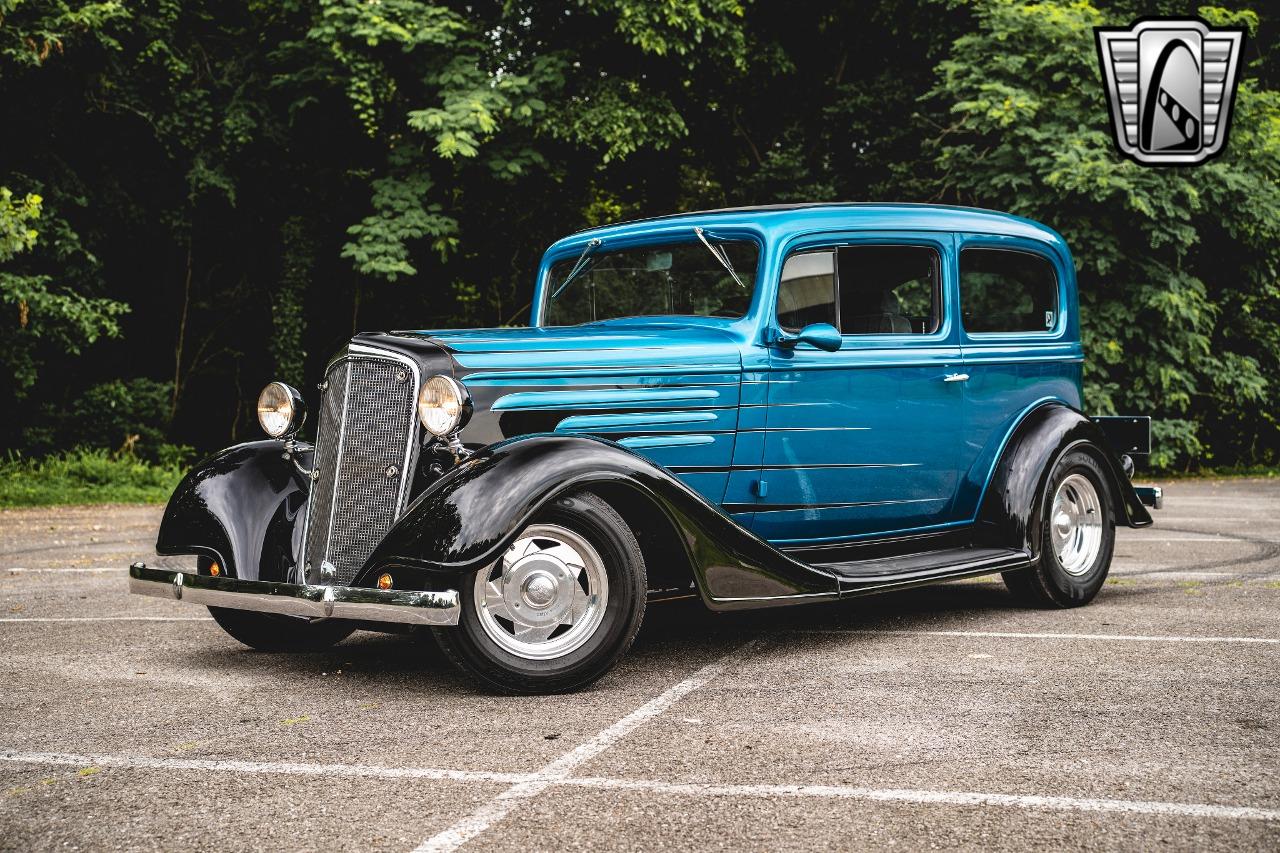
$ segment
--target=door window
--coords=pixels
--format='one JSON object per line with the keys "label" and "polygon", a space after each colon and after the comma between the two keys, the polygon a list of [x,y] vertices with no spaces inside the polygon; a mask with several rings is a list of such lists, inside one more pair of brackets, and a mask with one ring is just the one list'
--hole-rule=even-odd
{"label": "door window", "polygon": [[789,331],[796,331],[811,323],[827,323],[838,327],[835,270],[835,254],[833,249],[795,254],[789,257],[784,265],[780,283],[777,311],[779,325]]}
{"label": "door window", "polygon": [[940,262],[937,251],[927,246],[898,245],[842,246],[838,251],[839,310],[842,333],[852,335],[903,334],[933,334],[941,324]]}
{"label": "door window", "polygon": [[960,257],[960,283],[962,316],[965,330],[972,333],[1010,333],[1051,331],[1055,326],[1058,314],[1057,300],[1058,288],[1053,266],[1047,258],[1027,252],[999,249],[971,248],[962,250]]}
{"label": "door window", "polygon": [[900,245],[858,245],[798,253],[789,257],[784,265],[779,292],[777,314],[780,327],[792,332],[812,323],[829,323],[846,335],[907,334],[933,334],[941,325],[940,259],[937,250],[926,246]]}

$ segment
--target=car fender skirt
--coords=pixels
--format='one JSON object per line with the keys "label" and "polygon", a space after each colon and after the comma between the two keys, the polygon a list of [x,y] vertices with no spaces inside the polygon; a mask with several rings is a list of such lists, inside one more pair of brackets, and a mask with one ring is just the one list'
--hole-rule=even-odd
{"label": "car fender skirt", "polygon": [[178,485],[166,508],[159,530],[156,549],[162,555],[197,554],[217,561],[228,576],[246,580],[291,582],[290,571],[296,562],[295,543],[299,541],[310,484],[298,470],[311,468],[311,447],[299,444],[293,454],[286,455],[283,440],[264,440],[239,445],[223,450],[195,466]]}
{"label": "car fender skirt", "polygon": [[1049,480],[1055,463],[1066,453],[1079,449],[1089,452],[1098,458],[1109,482],[1116,523],[1138,528],[1152,525],[1152,517],[1142,503],[1098,426],[1077,410],[1058,403],[1049,403],[1031,410],[1016,427],[1005,447],[987,488],[981,505],[975,539],[984,544],[1028,549],[1033,556],[1041,553],[1041,530],[1037,522],[1048,499]]}
{"label": "car fender skirt", "polygon": [[611,442],[591,437],[542,434],[520,437],[486,447],[456,467],[412,503],[357,576],[357,581],[388,566],[408,566],[456,576],[493,564],[542,508],[566,494],[598,484],[626,485],[638,491],[663,511],[681,541],[704,601],[714,609],[734,609],[778,603],[777,599],[837,597],[838,584],[834,576],[790,558],[735,523],[669,472],[638,455]]}

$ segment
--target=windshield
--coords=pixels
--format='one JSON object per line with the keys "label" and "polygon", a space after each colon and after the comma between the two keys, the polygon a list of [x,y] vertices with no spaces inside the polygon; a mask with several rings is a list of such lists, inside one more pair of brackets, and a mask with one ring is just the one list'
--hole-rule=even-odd
{"label": "windshield", "polygon": [[543,325],[558,326],[578,324],[622,317],[666,315],[690,315],[738,318],[745,314],[750,304],[758,260],[758,247],[753,241],[713,241],[712,245],[724,251],[740,282],[715,255],[699,242],[653,245],[611,251],[600,247],[586,255],[581,266],[577,255],[557,261],[550,269]]}

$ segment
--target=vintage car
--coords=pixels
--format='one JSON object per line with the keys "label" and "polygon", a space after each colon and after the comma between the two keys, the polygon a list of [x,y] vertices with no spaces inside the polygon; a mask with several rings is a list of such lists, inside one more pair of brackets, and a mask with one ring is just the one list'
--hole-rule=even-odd
{"label": "vintage car", "polygon": [[1061,236],[1036,222],[991,211],[909,204],[803,204],[681,214],[584,231],[552,244],[539,266],[530,328],[360,333],[329,362],[318,388],[315,442],[298,438],[308,410],[301,392],[276,381],[258,399],[259,420],[269,438],[228,448],[199,465],[179,485],[164,514],[156,547],[161,555],[197,555],[196,573],[132,565],[131,590],[205,604],[225,631],[254,649],[301,650],[329,647],[357,628],[429,626],[449,658],[492,690],[545,692],[575,689],[604,674],[630,647],[649,602],[694,595],[714,611],[819,602],[997,572],[1016,596],[1038,606],[1086,605],[1102,587],[1112,557],[1115,525],[1148,526],[1161,491],[1132,486],[1133,457],[1149,453],[1149,418],[1092,419],[1082,414],[1082,354],[1074,264]]}

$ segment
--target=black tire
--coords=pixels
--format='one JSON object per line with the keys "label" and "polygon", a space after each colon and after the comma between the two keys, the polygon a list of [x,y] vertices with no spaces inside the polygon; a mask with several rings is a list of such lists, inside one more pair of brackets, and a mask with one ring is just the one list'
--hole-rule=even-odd
{"label": "black tire", "polygon": [[208,610],[217,624],[232,637],[255,650],[274,652],[314,652],[326,650],[342,641],[356,629],[345,620],[310,620],[299,617],[209,606]]}
{"label": "black tire", "polygon": [[547,659],[531,659],[514,654],[496,643],[483,627],[475,594],[476,574],[468,575],[460,585],[462,615],[457,626],[432,629],[441,649],[454,664],[485,687],[498,692],[518,694],[545,694],[571,691],[586,686],[606,673],[629,650],[642,622],[647,600],[647,577],[642,553],[630,527],[608,503],[590,492],[582,492],[555,500],[528,525],[553,524],[583,537],[597,552],[608,580],[608,597],[600,623],[582,645],[560,656]]}
{"label": "black tire", "polygon": [[[1004,573],[1002,577],[1008,589],[1023,603],[1042,608],[1066,608],[1083,606],[1092,601],[1104,584],[1108,574],[1114,550],[1115,522],[1112,497],[1107,476],[1094,455],[1081,451],[1072,451],[1062,456],[1056,463],[1041,505],[1040,517],[1036,521],[1040,528],[1040,555],[1030,568]],[[1101,540],[1096,554],[1088,564],[1072,573],[1065,569],[1051,541],[1051,514],[1054,497],[1065,480],[1076,475],[1083,477],[1091,483],[1100,506],[1099,512],[1102,518]]]}
{"label": "black tire", "polygon": [[[215,621],[225,632],[243,644],[256,650],[274,652],[312,652],[325,650],[342,641],[355,630],[355,626],[345,620],[326,620],[312,621],[304,618],[209,606],[208,610]],[[200,555],[197,559],[197,572],[202,575],[210,575],[212,559]]]}

